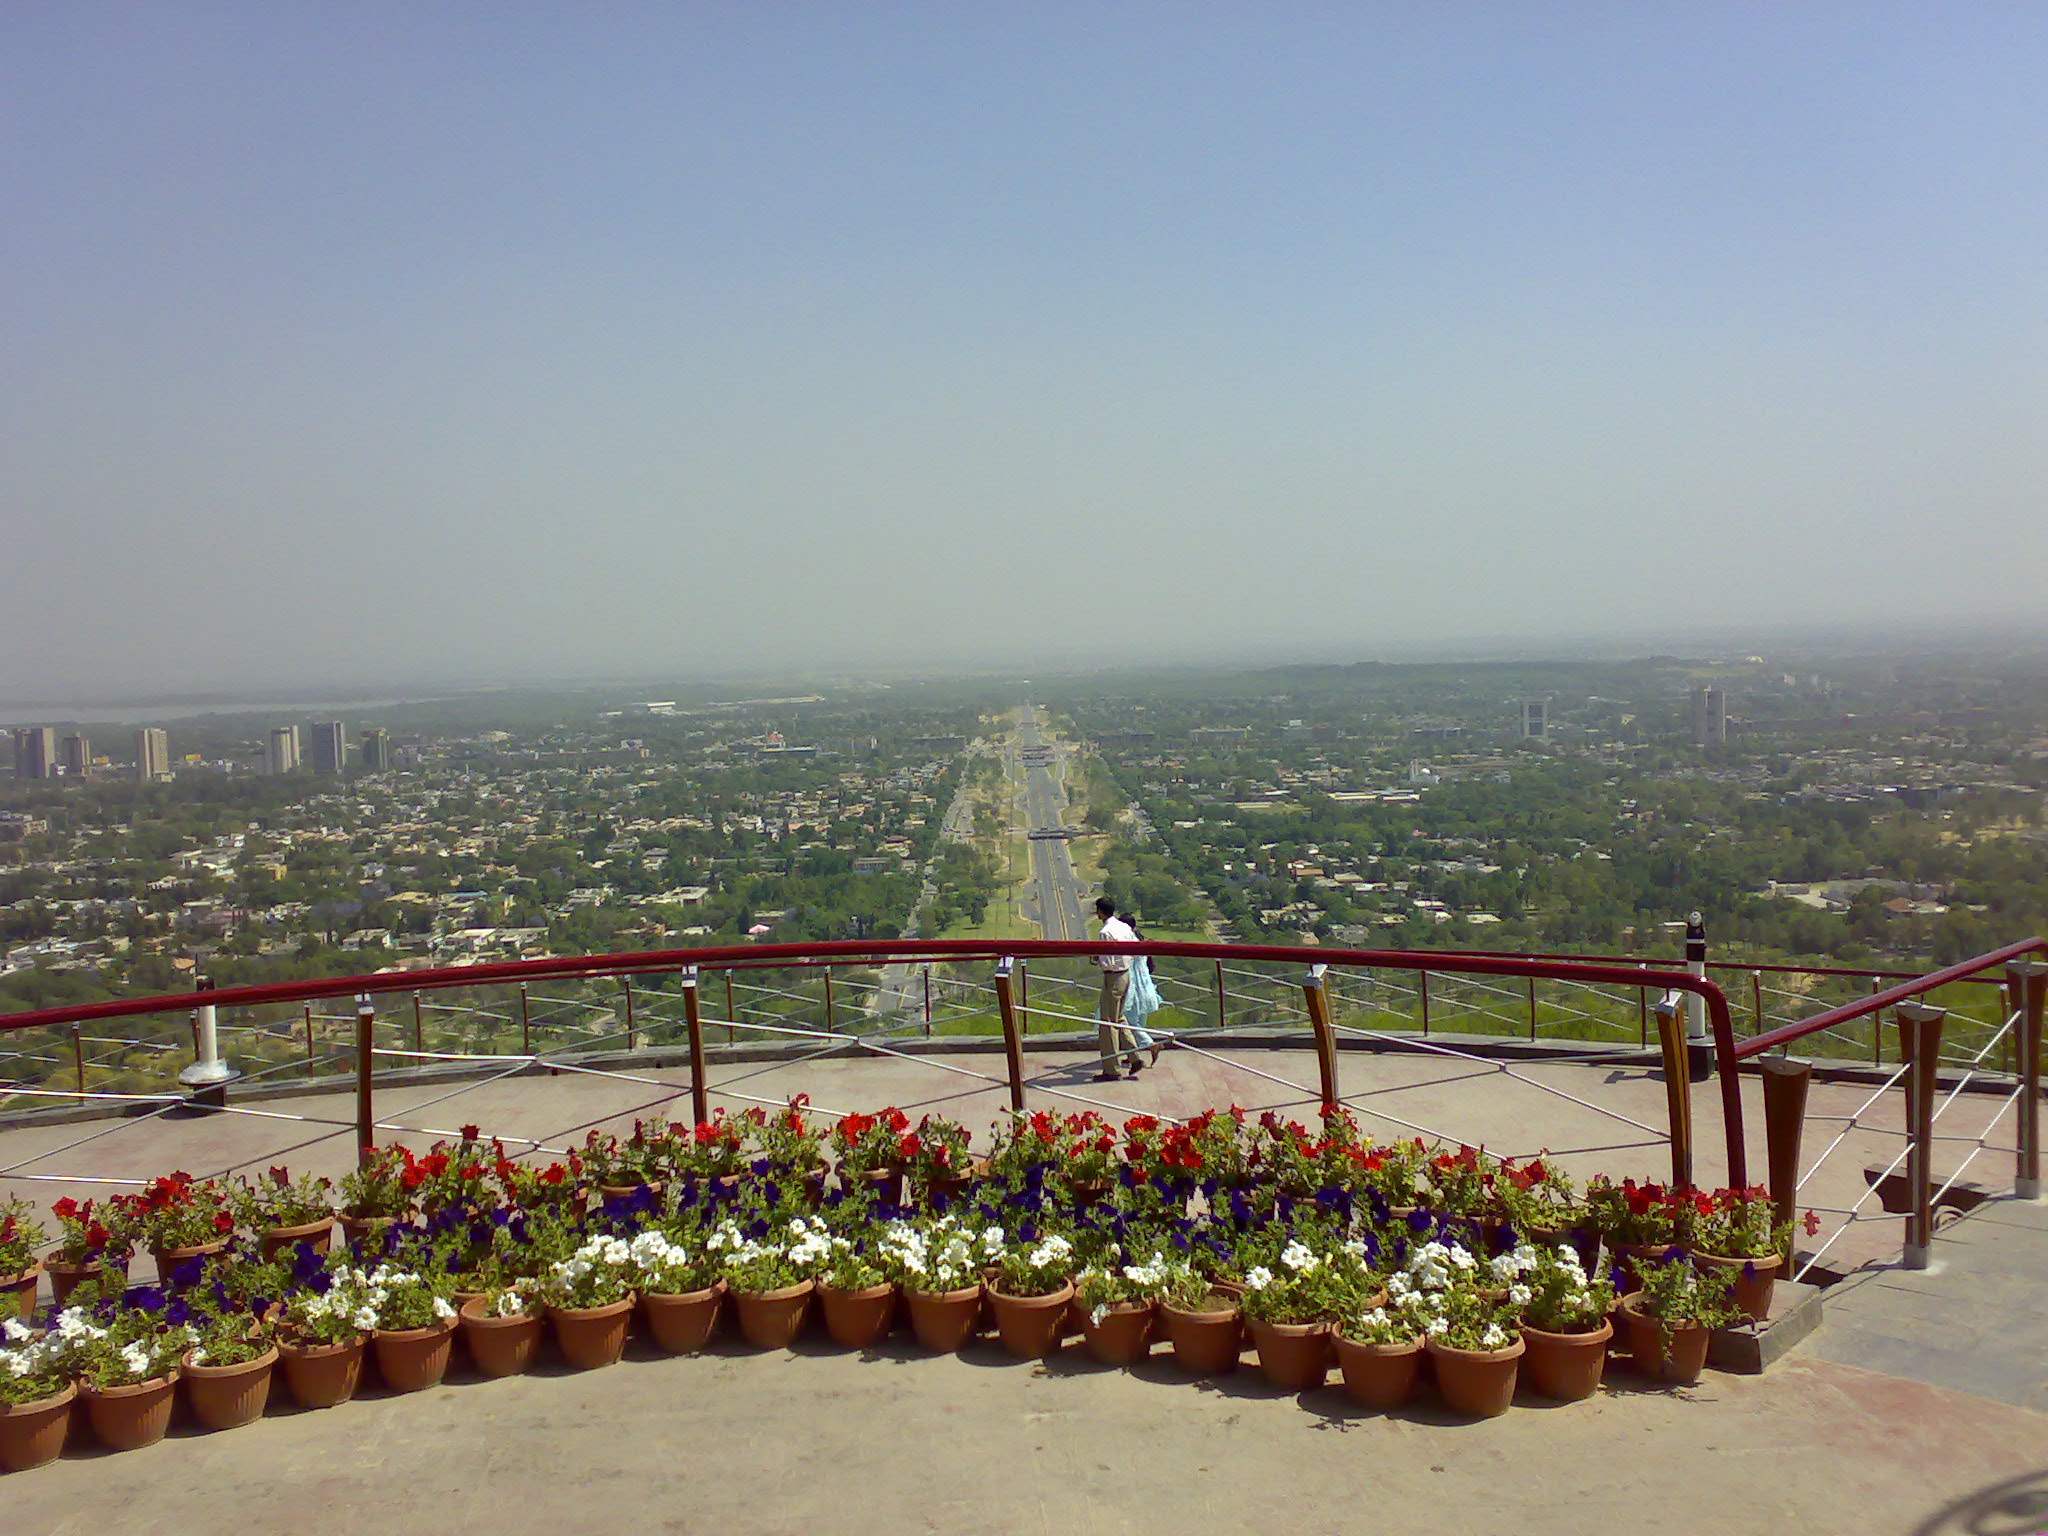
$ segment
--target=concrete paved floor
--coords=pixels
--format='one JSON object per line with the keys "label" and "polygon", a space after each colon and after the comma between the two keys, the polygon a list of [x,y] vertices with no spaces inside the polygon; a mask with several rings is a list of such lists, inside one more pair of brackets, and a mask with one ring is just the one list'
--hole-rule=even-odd
{"label": "concrete paved floor", "polygon": [[1213,1385],[1185,1380],[1162,1360],[1117,1372],[1065,1357],[1041,1366],[1008,1361],[983,1343],[959,1358],[931,1358],[896,1345],[866,1359],[805,1345],[797,1352],[630,1359],[606,1370],[451,1383],[411,1397],[374,1397],[317,1413],[282,1410],[246,1428],[208,1436],[183,1425],[158,1447],[117,1455],[88,1451],[0,1481],[0,1524],[10,1536],[172,1536],[220,1529],[299,1536],[555,1536],[560,1533],[1013,1533],[1437,1532],[1572,1536],[1608,1529],[1750,1534],[2017,1532],[2034,1526],[1946,1522],[1943,1508],[2048,1467],[2048,1420],[2020,1409],[1820,1361],[1792,1361],[1762,1379],[1710,1375],[1697,1390],[1662,1392],[1625,1378],[1581,1405],[1520,1404],[1499,1420],[1460,1423],[1427,1406],[1392,1418],[1353,1408],[1333,1389],[1292,1397],[1269,1392],[1249,1369]]}

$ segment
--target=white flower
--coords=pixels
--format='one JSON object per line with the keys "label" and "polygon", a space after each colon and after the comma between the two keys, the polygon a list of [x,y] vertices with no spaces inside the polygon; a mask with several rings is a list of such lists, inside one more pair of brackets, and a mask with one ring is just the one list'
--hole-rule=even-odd
{"label": "white flower", "polygon": [[1315,1269],[1320,1261],[1314,1253],[1299,1241],[1291,1241],[1280,1256],[1280,1262],[1290,1269],[1300,1273]]}
{"label": "white flower", "polygon": [[1255,1290],[1262,1290],[1272,1284],[1275,1278],[1272,1272],[1264,1266],[1256,1266],[1246,1274],[1245,1281],[1247,1288]]}
{"label": "white flower", "polygon": [[1526,1307],[1533,1298],[1533,1291],[1529,1286],[1522,1284],[1516,1284],[1508,1288],[1508,1301],[1517,1308]]}
{"label": "white flower", "polygon": [[456,1308],[445,1298],[437,1296],[433,1301],[433,1310],[436,1317],[446,1320],[455,1318],[457,1314]]}
{"label": "white flower", "polygon": [[1504,1330],[1499,1325],[1489,1325],[1481,1339],[1482,1347],[1489,1350],[1505,1349],[1510,1341]]}

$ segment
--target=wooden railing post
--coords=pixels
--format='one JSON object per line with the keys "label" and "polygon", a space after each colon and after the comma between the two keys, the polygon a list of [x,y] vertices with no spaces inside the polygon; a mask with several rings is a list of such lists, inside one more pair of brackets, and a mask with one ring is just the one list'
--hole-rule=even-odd
{"label": "wooden railing post", "polygon": [[374,1044],[375,1009],[370,995],[358,995],[355,1038],[356,1070],[356,1129],[359,1167],[366,1167],[371,1161],[375,1146],[375,1124],[373,1104]]}
{"label": "wooden railing post", "polygon": [[1325,982],[1328,966],[1318,963],[1310,968],[1302,983],[1304,1001],[1311,1022],[1319,1071],[1322,1108],[1326,1112],[1335,1108],[1340,1100],[1335,1044],[1330,1018]]}
{"label": "wooden railing post", "polygon": [[678,974],[682,989],[690,1062],[690,1074],[693,1123],[702,1124],[709,1119],[708,1098],[697,967],[688,965]]}
{"label": "wooden railing post", "polygon": [[2048,962],[2031,959],[2014,962],[2008,966],[2008,987],[2016,1001],[2017,1018],[2015,1022],[2016,1072],[2019,1079],[2017,1162],[2014,1194],[2023,1199],[2041,1198],[2040,1140],[2041,1078],[2044,1000],[2048,1000]]}
{"label": "wooden railing post", "polygon": [[998,963],[993,977],[1006,1053],[1011,1109],[1021,1114],[1025,1107],[1023,1080],[1022,1047],[1012,989],[1013,957],[1003,957]]}
{"label": "wooden railing post", "polygon": [[1692,1109],[1686,1010],[1681,996],[1668,992],[1654,1006],[1660,1042],[1662,1068],[1666,1089],[1673,1186],[1689,1189],[1693,1183]]}
{"label": "wooden railing post", "polygon": [[[1767,1177],[1777,1224],[1788,1225],[1795,1221],[1798,1202],[1799,1169],[1805,1112],[1812,1070],[1811,1063],[1783,1057],[1767,1057],[1760,1063],[1767,1152]],[[1781,1276],[1790,1280],[1792,1253],[1786,1251]]]}
{"label": "wooden railing post", "polygon": [[1932,1159],[1933,1123],[1941,1036],[1946,1010],[1921,1003],[1902,1003],[1894,1011],[1899,1030],[1902,1061],[1905,1065],[1908,1206],[1903,1261],[1906,1269],[1925,1269],[1929,1265],[1932,1233]]}

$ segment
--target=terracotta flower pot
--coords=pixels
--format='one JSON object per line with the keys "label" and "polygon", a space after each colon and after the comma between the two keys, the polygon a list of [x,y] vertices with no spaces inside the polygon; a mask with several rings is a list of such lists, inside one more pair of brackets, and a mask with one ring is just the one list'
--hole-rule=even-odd
{"label": "terracotta flower pot", "polygon": [[1105,1309],[1099,1322],[1084,1309],[1081,1314],[1081,1324],[1087,1348],[1092,1356],[1107,1366],[1127,1366],[1149,1355],[1156,1310],[1149,1302],[1139,1303],[1121,1303]]}
{"label": "terracotta flower pot", "polygon": [[719,1281],[712,1287],[689,1293],[640,1295],[640,1305],[656,1347],[673,1354],[697,1353],[706,1348],[716,1329],[725,1293],[724,1281]]}
{"label": "terracotta flower pot", "polygon": [[578,1369],[596,1369],[616,1363],[622,1356],[630,1331],[635,1299],[631,1294],[622,1300],[590,1308],[550,1307],[549,1312],[558,1348],[567,1363]]}
{"label": "terracotta flower pot", "polygon": [[169,1428],[178,1380],[174,1374],[135,1384],[108,1388],[82,1387],[81,1393],[92,1429],[102,1444],[114,1452],[136,1449],[160,1442]]}
{"label": "terracotta flower pot", "polygon": [[[75,1290],[90,1281],[97,1282],[109,1272],[103,1259],[74,1265],[52,1258],[45,1262],[45,1270],[51,1282],[54,1304],[61,1309]],[[124,1256],[118,1260],[118,1277],[125,1282],[128,1262]]]}
{"label": "terracotta flower pot", "polygon": [[1676,1244],[1623,1244],[1609,1243],[1609,1250],[1622,1274],[1622,1284],[1616,1288],[1624,1295],[1640,1288],[1642,1268],[1664,1262]]}
{"label": "terracotta flower pot", "polygon": [[365,1347],[362,1337],[345,1342],[332,1344],[285,1341],[278,1347],[286,1388],[299,1407],[311,1410],[330,1407],[351,1400],[359,1384]]}
{"label": "terracotta flower pot", "polygon": [[1058,1290],[1043,1296],[1011,1296],[991,1285],[987,1289],[1001,1345],[1008,1354],[1021,1359],[1042,1359],[1058,1347],[1066,1318],[1067,1308],[1073,1297],[1073,1285],[1065,1281]]}
{"label": "terracotta flower pot", "polygon": [[1419,1385],[1424,1351],[1420,1337],[1402,1343],[1384,1344],[1354,1341],[1339,1334],[1333,1338],[1333,1348],[1347,1397],[1363,1406],[1387,1412],[1404,1406],[1413,1398]]}
{"label": "terracotta flower pot", "polygon": [[1243,1348],[1241,1316],[1234,1300],[1227,1293],[1212,1291],[1206,1303],[1194,1310],[1183,1310],[1167,1302],[1161,1302],[1158,1310],[1178,1368],[1198,1377],[1235,1371]]}
{"label": "terracotta flower pot", "polygon": [[308,1244],[316,1253],[324,1255],[330,1251],[335,1219],[330,1216],[313,1222],[265,1229],[258,1235],[259,1247],[263,1258],[267,1260],[282,1251],[294,1251],[300,1242]]}
{"label": "terracotta flower pot", "polygon": [[473,1364],[480,1373],[494,1378],[525,1373],[537,1355],[543,1331],[543,1318],[529,1314],[507,1317],[485,1315],[486,1297],[478,1296],[461,1302],[458,1323],[461,1339]]}
{"label": "terracotta flower pot", "polygon": [[1711,1332],[1701,1325],[1686,1323],[1671,1326],[1668,1347],[1658,1320],[1638,1312],[1639,1294],[1623,1297],[1620,1308],[1628,1338],[1630,1352],[1637,1371],[1653,1379],[1682,1385],[1697,1382],[1704,1368]]}
{"label": "terracotta flower pot", "polygon": [[370,1216],[366,1217],[343,1214],[338,1218],[346,1241],[363,1245],[367,1249],[373,1250],[381,1243],[384,1232],[397,1222],[398,1218],[394,1216]]}
{"label": "terracotta flower pot", "polygon": [[598,1186],[601,1197],[606,1200],[626,1199],[635,1195],[643,1188],[651,1189],[658,1200],[664,1187],[660,1180],[646,1180],[617,1185],[602,1184]]}
{"label": "terracotta flower pot", "polygon": [[456,1326],[454,1320],[444,1320],[431,1327],[401,1330],[376,1329],[371,1339],[379,1371],[388,1387],[395,1392],[412,1392],[436,1386],[442,1381],[448,1367]]}
{"label": "terracotta flower pot", "polygon": [[1519,1363],[1526,1347],[1518,1337],[1509,1346],[1495,1350],[1466,1350],[1428,1339],[1425,1346],[1432,1361],[1439,1394],[1452,1411],[1476,1418],[1495,1417],[1505,1412],[1512,1403],[1517,1383]]}
{"label": "terracotta flower pot", "polygon": [[47,1398],[19,1405],[0,1404],[0,1471],[24,1471],[56,1460],[66,1446],[77,1387],[69,1383]]}
{"label": "terracotta flower pot", "polygon": [[934,1210],[945,1210],[954,1204],[974,1186],[986,1173],[986,1164],[980,1160],[973,1160],[967,1170],[954,1174],[935,1177],[929,1180],[924,1191],[925,1203]]}
{"label": "terracotta flower pot", "polygon": [[916,1339],[923,1348],[936,1353],[957,1352],[975,1332],[980,1319],[982,1287],[978,1285],[945,1292],[929,1292],[907,1289],[903,1293]]}
{"label": "terracotta flower pot", "polygon": [[797,1284],[761,1292],[733,1291],[732,1295],[742,1335],[752,1347],[767,1350],[788,1348],[801,1330],[816,1286],[812,1280],[805,1280]]}
{"label": "terracotta flower pot", "polygon": [[814,1169],[802,1176],[801,1185],[804,1199],[813,1206],[821,1205],[824,1199],[827,1181],[830,1174],[830,1164],[821,1161]]}
{"label": "terracotta flower pot", "polygon": [[182,1362],[180,1376],[186,1388],[186,1398],[200,1424],[208,1430],[222,1430],[242,1426],[262,1416],[269,1397],[274,1368],[280,1355],[274,1345],[257,1358],[243,1363],[219,1366],[195,1364],[189,1352]]}
{"label": "terracotta flower pot", "polygon": [[26,1324],[34,1311],[42,1265],[38,1260],[24,1270],[11,1275],[0,1276],[0,1320],[13,1315]]}
{"label": "terracotta flower pot", "polygon": [[817,1290],[827,1332],[833,1343],[845,1349],[869,1349],[887,1335],[893,1323],[896,1309],[896,1286],[891,1282],[857,1289],[846,1289],[820,1284]]}
{"label": "terracotta flower pot", "polygon": [[1537,1394],[1563,1402],[1579,1401],[1591,1396],[1603,1380],[1608,1345],[1613,1333],[1612,1323],[1604,1318],[1595,1329],[1570,1333],[1552,1333],[1525,1325],[1520,1329],[1526,1349],[1522,1367],[1522,1378]]}
{"label": "terracotta flower pot", "polygon": [[208,1258],[225,1252],[228,1246],[228,1239],[224,1237],[219,1240],[203,1244],[151,1249],[151,1255],[156,1268],[159,1284],[168,1284],[171,1271],[178,1265],[192,1258]]}
{"label": "terracotta flower pot", "polygon": [[1330,1329],[1327,1323],[1300,1325],[1275,1323],[1251,1318],[1249,1325],[1260,1371],[1270,1385],[1284,1392],[1299,1392],[1321,1387],[1326,1379],[1330,1353]]}
{"label": "terracotta flower pot", "polygon": [[1691,1257],[1694,1267],[1703,1272],[1711,1270],[1735,1270],[1736,1276],[1730,1299],[1742,1309],[1750,1321],[1759,1322],[1768,1318],[1776,1280],[1783,1261],[1779,1255],[1757,1258],[1725,1257],[1694,1252]]}
{"label": "terracotta flower pot", "polygon": [[850,1194],[863,1188],[871,1192],[881,1204],[894,1206],[901,1204],[903,1172],[898,1166],[850,1172],[842,1166],[839,1172],[841,1186]]}
{"label": "terracotta flower pot", "polygon": [[1083,1181],[1067,1180],[1066,1186],[1070,1199],[1077,1204],[1092,1204],[1106,1197],[1111,1187],[1110,1181],[1106,1179],[1096,1179]]}

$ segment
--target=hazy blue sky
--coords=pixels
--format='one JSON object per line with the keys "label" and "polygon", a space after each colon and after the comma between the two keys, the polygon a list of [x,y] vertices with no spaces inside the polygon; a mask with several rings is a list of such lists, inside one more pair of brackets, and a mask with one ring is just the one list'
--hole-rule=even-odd
{"label": "hazy blue sky", "polygon": [[60,3],[0,6],[1,694],[232,683],[724,670],[751,663],[1223,656],[1240,646],[1358,653],[1442,637],[2039,614],[2048,572],[2048,9],[2038,4],[946,4]]}

